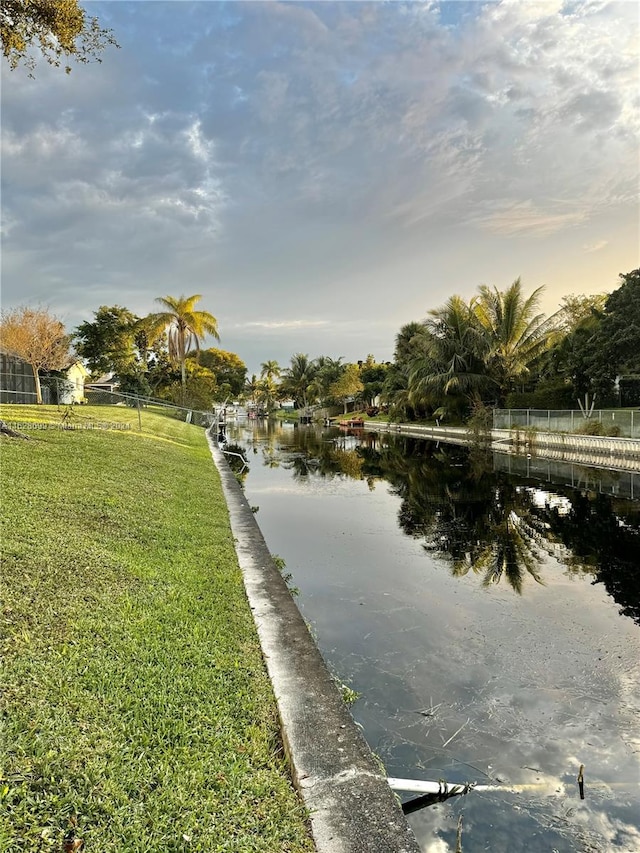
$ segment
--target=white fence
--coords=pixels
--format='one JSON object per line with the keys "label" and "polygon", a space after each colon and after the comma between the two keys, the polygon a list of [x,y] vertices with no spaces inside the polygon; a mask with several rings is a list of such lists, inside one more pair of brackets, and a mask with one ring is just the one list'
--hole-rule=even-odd
{"label": "white fence", "polygon": [[[500,409],[494,409],[493,429],[535,429],[547,432],[580,432],[587,421],[581,410]],[[605,429],[622,437],[640,438],[640,409],[602,409],[593,411],[590,417],[590,421],[599,421]]]}

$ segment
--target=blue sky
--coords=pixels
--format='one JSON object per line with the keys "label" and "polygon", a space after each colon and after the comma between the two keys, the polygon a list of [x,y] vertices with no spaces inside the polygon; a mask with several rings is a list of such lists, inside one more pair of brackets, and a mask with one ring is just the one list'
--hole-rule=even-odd
{"label": "blue sky", "polygon": [[101,64],[74,67],[70,76],[40,63],[34,79],[2,66],[2,305],[47,304],[71,329],[103,305],[121,304],[142,315],[154,309],[155,296],[203,293],[201,307],[218,316],[222,347],[238,353],[253,373],[269,358],[286,364],[295,351],[355,360],[373,352],[378,360],[390,360],[399,326],[422,318],[455,292],[469,299],[480,283],[504,288],[520,275],[527,291],[545,285],[543,309],[551,314],[565,294],[612,291],[620,274],[638,267],[640,88],[638,3],[632,2],[351,2],[112,2],[83,4],[113,31],[122,49],[107,49]]}

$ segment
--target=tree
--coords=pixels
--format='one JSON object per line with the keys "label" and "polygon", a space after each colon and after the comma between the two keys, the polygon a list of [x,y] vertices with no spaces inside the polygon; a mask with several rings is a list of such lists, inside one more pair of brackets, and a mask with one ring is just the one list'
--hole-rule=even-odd
{"label": "tree", "polygon": [[186,381],[185,385],[178,381],[162,388],[159,393],[162,398],[168,399],[177,405],[205,411],[210,410],[217,393],[216,379],[211,370],[198,364],[194,359],[188,359],[185,365]]}
{"label": "tree", "polygon": [[187,297],[183,296],[176,298],[169,296],[155,299],[167,310],[153,315],[153,326],[155,331],[166,328],[168,339],[168,349],[170,358],[180,366],[183,392],[186,392],[186,369],[185,364],[188,352],[194,345],[199,352],[200,342],[208,333],[219,340],[216,318],[210,312],[195,310],[194,306],[202,297],[198,294]]}
{"label": "tree", "polygon": [[376,363],[374,357],[369,355],[367,359],[363,364],[360,370],[360,378],[363,384],[363,397],[367,405],[371,406],[375,405],[375,400],[381,393],[383,389],[388,370],[388,365],[383,363]]}
{"label": "tree", "polygon": [[309,387],[309,393],[323,404],[331,397],[330,388],[343,374],[346,366],[342,364],[342,357],[335,359],[328,356],[320,356],[313,361],[314,372],[312,381]]}
{"label": "tree", "polygon": [[[561,377],[571,387],[573,404],[587,394],[597,396],[599,405],[608,405],[617,401],[614,386],[617,376],[640,374],[640,270],[635,270],[627,274],[621,274],[621,286],[603,299],[603,294],[587,297],[565,297],[565,304],[569,299],[570,319],[574,324],[567,333],[550,351],[545,369],[549,375]],[[565,328],[569,324],[565,318]]]}
{"label": "tree", "polygon": [[[0,31],[3,53],[13,71],[21,62],[29,69],[31,76],[37,60],[30,51],[34,47],[38,49],[48,63],[55,66],[60,66],[63,58],[72,59],[78,63],[87,63],[92,60],[102,62],[98,54],[108,45],[118,46],[111,30],[101,28],[97,19],[87,17],[86,13],[78,4],[78,0],[2,0],[0,15]],[[64,70],[69,74],[72,68],[67,64]]]}
{"label": "tree", "polygon": [[576,329],[584,320],[591,317],[595,314],[598,315],[602,313],[609,294],[605,293],[592,294],[594,295],[574,294],[567,295],[561,300],[559,316],[561,319],[563,330],[569,333]]}
{"label": "tree", "polygon": [[297,353],[290,358],[290,367],[286,369],[283,373],[282,389],[284,393],[290,394],[298,406],[308,406],[308,401],[309,389],[314,378],[316,370],[314,363],[309,358],[307,354]]}
{"label": "tree", "polygon": [[526,299],[523,293],[519,277],[505,292],[484,285],[479,288],[479,296],[472,303],[473,311],[479,322],[488,350],[485,355],[487,373],[497,385],[499,402],[503,404],[506,396],[514,387],[515,383],[528,373],[530,365],[554,343],[560,318],[558,314],[546,319],[545,314],[535,313],[543,287],[538,288]]}
{"label": "tree", "polygon": [[269,360],[261,364],[261,370],[260,374],[261,378],[271,381],[279,378],[281,374],[281,369],[276,360]]}
{"label": "tree", "polygon": [[614,364],[618,372],[640,372],[640,268],[629,273],[620,275],[622,282],[621,286],[610,294],[606,301],[600,331],[601,350],[606,362]]}
{"label": "tree", "polygon": [[486,368],[487,343],[471,304],[467,304],[460,296],[454,295],[440,308],[432,310],[422,329],[414,339],[415,356],[409,364],[408,387],[409,400],[414,405],[427,405],[433,409],[443,405],[446,397],[451,408],[458,410],[468,409],[481,398],[482,394],[490,390],[492,383]]}
{"label": "tree", "polygon": [[252,374],[250,379],[245,383],[245,392],[251,403],[255,405],[257,402],[261,387],[261,382],[255,374]]}
{"label": "tree", "polygon": [[218,399],[224,399],[230,397],[234,399],[242,394],[245,386],[247,371],[246,365],[237,354],[216,348],[211,348],[201,351],[194,350],[188,353],[188,358],[198,357],[198,363],[212,371],[216,378]]}
{"label": "tree", "polygon": [[37,404],[42,404],[42,397],[39,370],[58,370],[66,366],[70,359],[69,348],[71,336],[66,334],[64,326],[61,321],[45,309],[21,307],[0,313],[0,342],[7,350],[25,360],[32,368],[35,383]]}
{"label": "tree", "polygon": [[75,331],[75,350],[80,357],[86,360],[88,368],[93,374],[116,373],[129,373],[136,362],[136,338],[141,320],[126,308],[116,305],[111,307],[101,306],[94,314],[94,321],[81,323]]}
{"label": "tree", "polygon": [[364,386],[360,378],[358,365],[354,364],[347,364],[341,377],[334,383],[330,386],[329,391],[330,396],[343,402],[344,408],[344,413],[347,414],[347,402],[363,391]]}
{"label": "tree", "polygon": [[281,370],[276,360],[269,360],[261,364],[261,370],[260,375],[261,379],[260,388],[267,411],[271,409],[278,392],[278,387],[275,380],[281,376]]}
{"label": "tree", "polygon": [[417,356],[422,353],[423,341],[424,323],[418,322],[410,322],[402,327],[396,337],[396,344],[394,352],[394,359],[386,374],[382,391],[383,398],[392,408],[394,415],[402,419],[412,420],[415,416],[415,411],[409,399],[409,378],[410,365]]}

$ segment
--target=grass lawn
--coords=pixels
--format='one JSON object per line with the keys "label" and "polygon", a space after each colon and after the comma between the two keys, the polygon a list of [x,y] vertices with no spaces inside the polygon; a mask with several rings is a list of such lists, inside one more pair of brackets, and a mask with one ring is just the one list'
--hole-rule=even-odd
{"label": "grass lawn", "polygon": [[[140,430],[137,411],[120,407],[77,407],[68,416],[72,425],[111,422],[132,426],[127,430],[25,430],[31,441],[2,437],[2,650],[4,658],[3,766],[0,781],[0,851],[61,851],[82,848],[84,853],[200,851],[287,853],[312,850],[305,811],[293,789],[279,738],[275,705],[238,567],[225,503],[203,430],[145,409]],[[63,412],[54,406],[0,406],[0,418],[12,423],[31,420],[59,425]]]}

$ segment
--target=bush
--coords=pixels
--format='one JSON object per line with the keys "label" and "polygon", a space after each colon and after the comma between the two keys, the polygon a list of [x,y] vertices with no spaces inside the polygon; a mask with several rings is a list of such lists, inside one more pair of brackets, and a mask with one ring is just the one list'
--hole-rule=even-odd
{"label": "bush", "polygon": [[604,425],[601,421],[592,419],[585,419],[584,423],[574,432],[581,435],[602,436],[616,437],[620,436],[620,427],[614,424]]}
{"label": "bush", "polygon": [[508,395],[505,402],[505,408],[567,409],[576,408],[576,396],[571,385],[567,385],[564,380],[555,379],[542,382],[534,391],[526,392],[514,392]]}

